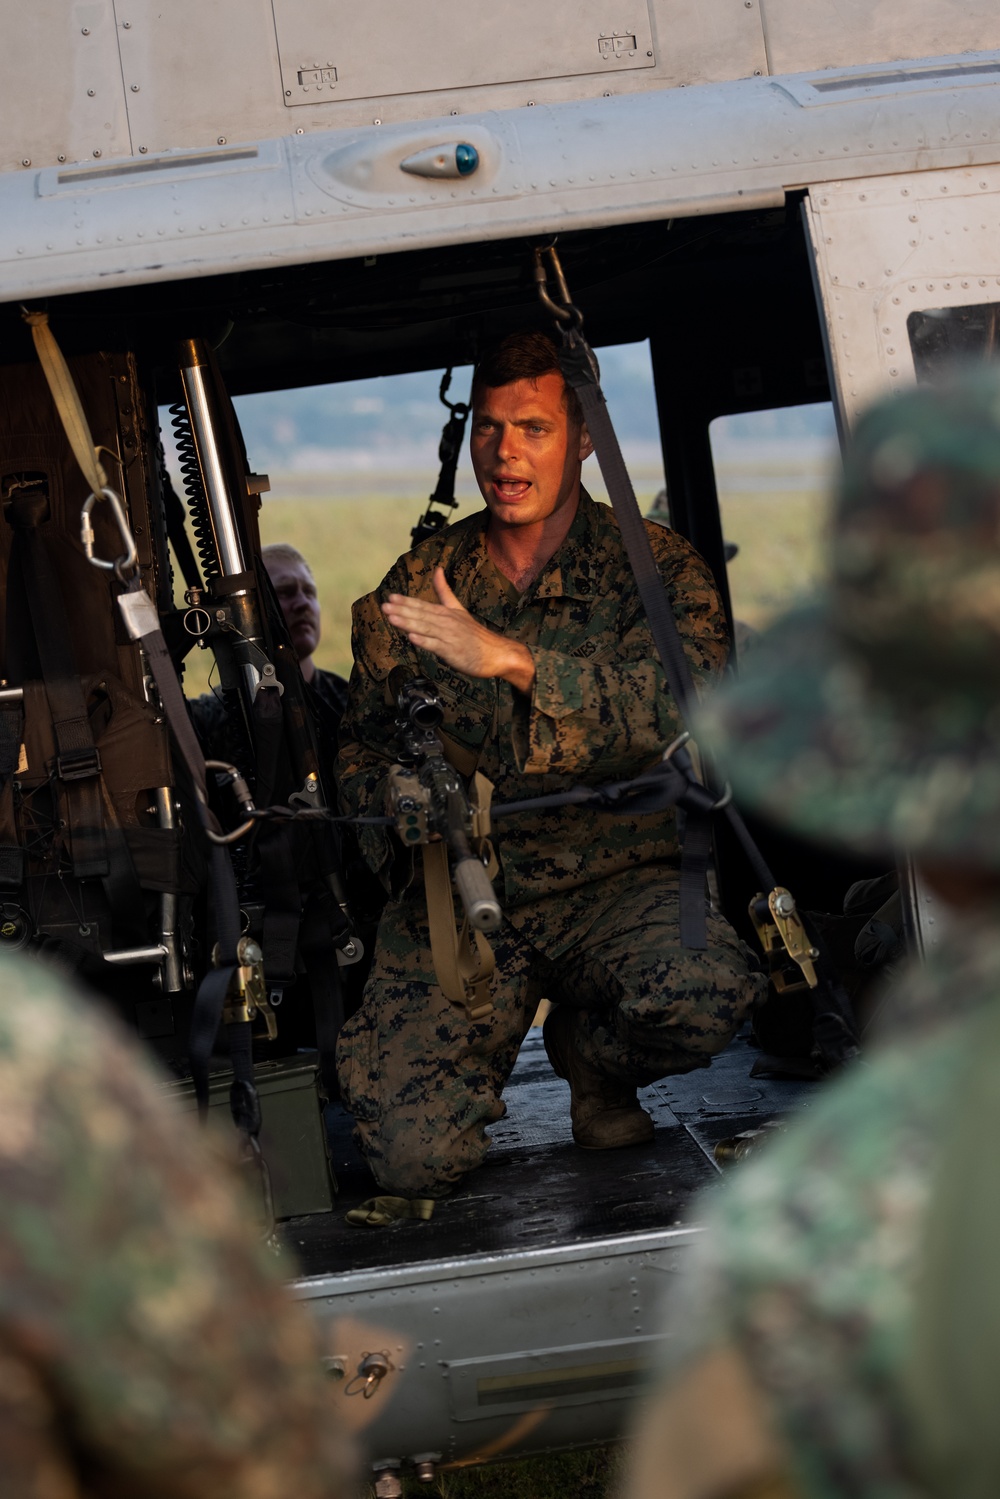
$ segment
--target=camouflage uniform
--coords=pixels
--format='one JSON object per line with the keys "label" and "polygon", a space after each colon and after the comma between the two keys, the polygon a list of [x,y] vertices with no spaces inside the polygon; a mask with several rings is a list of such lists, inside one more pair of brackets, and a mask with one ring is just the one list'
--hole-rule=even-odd
{"label": "camouflage uniform", "polygon": [[4,959],[0,1006],[0,1489],[6,1494],[71,1499],[86,1494],[184,1495],[186,1499],[298,1499],[345,1494],[350,1474],[346,1442],[338,1432],[308,1324],[279,1285],[276,1258],[255,1243],[250,1214],[188,1120],[178,1116],[151,1070],[126,1039],[79,994],[69,992],[40,966]]}
{"label": "camouflage uniform", "polygon": [[893,1023],[865,1068],[856,1068],[828,1087],[803,1118],[739,1169],[697,1214],[707,1231],[694,1242],[691,1263],[671,1304],[669,1363],[680,1374],[716,1349],[734,1345],[741,1351],[785,1441],[795,1490],[810,1499],[850,1495],[865,1499],[915,1499],[927,1493],[913,1467],[914,1418],[903,1379],[921,1267],[921,1239],[934,1168],[958,1089],[971,1061],[976,1029],[970,1018],[983,1006],[996,1005],[1000,983],[1000,939],[994,922],[959,927],[933,955],[925,970],[906,973],[889,997]]}
{"label": "camouflage uniform", "polygon": [[[905,970],[886,995],[881,1040],[861,1067],[834,1082],[808,1112],[700,1204],[695,1217],[707,1224],[670,1304],[669,1378],[639,1438],[640,1457],[627,1499],[695,1499],[710,1468],[715,1494],[791,1493],[810,1499],[908,1499],[996,1494],[1000,1481],[995,1425],[996,1343],[995,1238],[968,1230],[971,1204],[997,1202],[991,1150],[995,1109],[972,1084],[985,1073],[985,1097],[993,1100],[1000,1005],[1000,928],[993,884],[1000,856],[1000,383],[980,374],[937,390],[913,390],[873,409],[860,423],[846,466],[833,537],[833,577],[820,603],[780,621],[764,636],[742,680],[703,705],[698,729],[740,801],[802,835],[885,857],[902,849],[960,872],[981,897],[970,913],[946,909],[925,967]],[[736,1364],[768,1403],[765,1422],[782,1447],[749,1441],[724,1475],[717,1464],[718,1422],[698,1417],[690,1392],[710,1397],[711,1370]],[[697,1481],[658,1480],[652,1454],[685,1429]],[[976,1425],[969,1390],[982,1387],[987,1416]]]}
{"label": "camouflage uniform", "polygon": [[[678,844],[672,814],[619,818],[579,808],[522,816],[502,824],[496,883],[506,918],[495,940],[494,1015],[475,1025],[445,1000],[434,980],[422,880],[414,877],[412,857],[385,828],[361,829],[362,851],[396,897],[383,914],[374,966],[362,1009],[343,1029],[340,1050],[341,1085],[379,1183],[404,1195],[439,1195],[482,1159],[488,1143],[482,1128],[503,1114],[500,1094],[541,996],[576,1007],[575,1046],[610,1077],[641,1084],[706,1063],[732,1037],[756,990],[743,948],[723,919],[710,915],[707,953],[681,948],[677,924]],[[385,774],[393,756],[395,710],[386,679],[394,666],[406,665],[435,682],[445,707],[445,730],[462,773],[478,768],[494,784],[497,803],[630,776],[650,766],[681,728],[677,708],[667,691],[612,512],[584,495],[566,540],[524,596],[490,562],[484,541],[486,511],[458,522],[402,558],[379,589],[354,606],[354,667],[337,776],[346,812],[382,812]],[[441,564],[455,593],[481,623],[529,646],[537,673],[530,699],[502,680],[468,678],[411,645],[386,622],[378,606],[390,591],[435,599],[431,575]],[[715,586],[702,560],[679,535],[652,524],[648,529],[695,675],[704,684],[725,664],[727,643]]]}

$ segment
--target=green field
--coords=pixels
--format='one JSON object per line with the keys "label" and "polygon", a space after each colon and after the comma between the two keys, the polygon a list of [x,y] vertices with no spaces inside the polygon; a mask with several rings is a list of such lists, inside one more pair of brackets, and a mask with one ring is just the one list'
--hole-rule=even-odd
{"label": "green field", "polygon": [[[621,1476],[626,1458],[625,1448],[617,1446],[570,1452],[556,1456],[541,1456],[518,1461],[442,1471],[427,1499],[613,1499],[621,1487]],[[428,1488],[412,1478],[404,1479],[404,1499],[417,1499],[421,1495],[428,1495]]]}
{"label": "green field", "polygon": [[[350,671],[350,610],[352,601],[376,586],[399,555],[409,547],[409,533],[424,507],[420,497],[433,489],[434,476],[428,475],[422,487],[408,475],[408,498],[386,495],[384,480],[369,493],[337,494],[331,481],[325,494],[323,479],[313,476],[285,476],[274,484],[280,499],[266,495],[260,518],[263,542],[289,541],[307,556],[316,578],[323,612],[323,636],[316,658],[319,665],[347,676]],[[740,546],[739,555],[730,566],[730,583],[735,615],[757,629],[765,624],[797,593],[811,593],[819,576],[827,502],[818,477],[814,488],[786,490],[787,475],[775,472],[775,490],[767,489],[768,471],[752,474],[756,490],[722,490],[721,501],[725,536]],[[185,686],[189,697],[207,689],[209,655],[196,650],[188,657]],[[657,486],[656,477],[638,474],[634,480],[642,510],[650,509]],[[476,501],[464,500],[455,517],[478,507]]]}

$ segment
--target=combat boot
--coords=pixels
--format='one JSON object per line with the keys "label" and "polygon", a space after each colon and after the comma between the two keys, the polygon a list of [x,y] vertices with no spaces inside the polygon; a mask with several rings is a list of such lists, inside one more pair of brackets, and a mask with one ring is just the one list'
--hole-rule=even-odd
{"label": "combat boot", "polygon": [[569,1082],[571,1093],[571,1118],[574,1141],[582,1148],[593,1150],[611,1149],[652,1142],[654,1135],[653,1119],[639,1106],[635,1088],[623,1082],[606,1077],[582,1058],[572,1042],[573,1012],[565,1006],[556,1005],[544,1020],[543,1039],[547,1055],[556,1074]]}

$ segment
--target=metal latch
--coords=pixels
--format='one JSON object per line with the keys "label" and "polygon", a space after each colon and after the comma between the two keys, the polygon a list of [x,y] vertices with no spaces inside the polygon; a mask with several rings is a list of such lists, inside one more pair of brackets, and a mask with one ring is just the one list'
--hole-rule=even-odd
{"label": "metal latch", "polygon": [[611,36],[602,35],[599,41],[599,52],[602,60],[617,59],[626,56],[635,56],[637,51],[637,36],[633,33],[616,33]]}
{"label": "metal latch", "polygon": [[223,1011],[223,1019],[226,1024],[252,1023],[256,1015],[260,1015],[266,1027],[268,1039],[273,1040],[278,1036],[277,1021],[268,999],[264,977],[262,949],[252,937],[242,936],[237,943],[236,955],[238,966],[234,973]]}
{"label": "metal latch", "polygon": [[[767,898],[759,891],[749,903],[749,913],[768,962],[772,982],[777,993],[782,994],[819,986],[814,962],[820,955],[805,930],[792,893],[783,887],[775,887]],[[802,974],[802,979],[788,977],[790,970],[780,964],[785,954],[792,959]]]}

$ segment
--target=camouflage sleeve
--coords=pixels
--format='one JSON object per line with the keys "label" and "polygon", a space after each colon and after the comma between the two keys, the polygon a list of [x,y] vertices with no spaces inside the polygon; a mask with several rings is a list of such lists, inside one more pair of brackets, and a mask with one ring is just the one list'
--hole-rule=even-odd
{"label": "camouflage sleeve", "polygon": [[[630,602],[619,608],[611,622],[609,642],[588,658],[552,649],[531,648],[537,671],[529,709],[514,722],[514,749],[520,770],[530,774],[558,772],[583,774],[599,764],[602,775],[630,774],[637,766],[651,763],[682,727],[678,708],[668,688],[634,584],[628,593]],[[696,684],[704,687],[723,669],[728,655],[728,639],[717,589],[706,563],[681,536],[661,526],[648,526],[658,566],[671,598],[678,629]]]}
{"label": "camouflage sleeve", "polygon": [[[395,757],[395,711],[387,681],[391,669],[401,665],[418,670],[416,654],[408,641],[388,624],[381,612],[380,601],[389,591],[409,592],[409,582],[398,570],[392,570],[379,589],[355,603],[352,613],[352,646],[355,662],[350,680],[347,707],[341,727],[336,773],[340,806],[345,815],[381,815],[385,810],[385,776]],[[358,827],[359,846],[367,863],[394,897],[413,879],[413,857],[386,827]]]}
{"label": "camouflage sleeve", "polygon": [[[127,1040],[82,994],[66,991],[39,967],[11,961],[3,965],[0,1017],[0,1408],[22,1398],[35,1421],[47,1419],[35,1409],[46,1392],[56,1407],[61,1450],[95,1480],[93,1490],[188,1499],[283,1499],[332,1499],[349,1491],[351,1464],[322,1375],[309,1324],[278,1281],[280,1266],[255,1240],[249,1212],[195,1128],[163,1093],[162,1083]],[[18,1456],[39,1478],[22,1492],[47,1493],[44,1441]]]}

